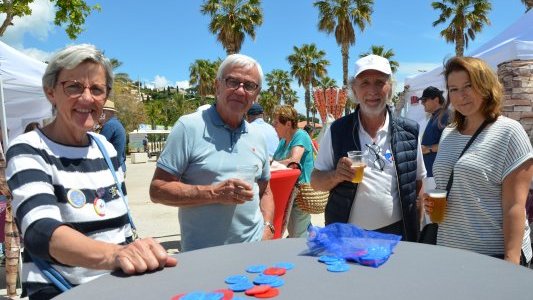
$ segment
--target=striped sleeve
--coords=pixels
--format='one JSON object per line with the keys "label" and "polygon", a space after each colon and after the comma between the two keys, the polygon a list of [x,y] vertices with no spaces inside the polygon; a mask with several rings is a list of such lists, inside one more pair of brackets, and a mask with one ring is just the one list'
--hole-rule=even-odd
{"label": "striped sleeve", "polygon": [[58,227],[64,224],[60,211],[57,205],[57,200],[54,194],[54,187],[50,170],[42,154],[42,151],[31,146],[25,143],[18,143],[9,148],[7,154],[7,160],[6,179],[13,196],[13,208],[15,219],[24,239],[25,247],[33,254],[43,259],[50,260],[48,249],[48,245],[53,231]]}

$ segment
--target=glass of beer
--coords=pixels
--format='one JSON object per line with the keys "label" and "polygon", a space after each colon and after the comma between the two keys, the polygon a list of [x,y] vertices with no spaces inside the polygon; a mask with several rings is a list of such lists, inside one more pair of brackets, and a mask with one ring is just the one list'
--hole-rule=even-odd
{"label": "glass of beer", "polygon": [[355,175],[352,179],[353,184],[354,183],[358,183],[362,182],[363,179],[364,169],[366,166],[363,160],[363,155],[362,151],[348,151],[347,154],[352,163],[351,167],[355,170]]}
{"label": "glass of beer", "polygon": [[429,214],[431,222],[436,223],[441,223],[444,219],[446,210],[447,200],[447,190],[434,189],[432,190],[428,190],[427,193],[429,196],[429,202],[433,203],[433,208],[431,213]]}

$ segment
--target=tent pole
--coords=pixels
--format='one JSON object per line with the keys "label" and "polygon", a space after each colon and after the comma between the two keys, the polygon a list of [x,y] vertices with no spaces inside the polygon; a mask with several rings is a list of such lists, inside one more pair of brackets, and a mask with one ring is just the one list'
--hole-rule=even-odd
{"label": "tent pole", "polygon": [[8,130],[7,126],[7,122],[5,108],[5,102],[3,86],[3,79],[1,73],[0,76],[0,114],[1,122],[2,138],[3,148],[5,152],[7,147],[9,143]]}

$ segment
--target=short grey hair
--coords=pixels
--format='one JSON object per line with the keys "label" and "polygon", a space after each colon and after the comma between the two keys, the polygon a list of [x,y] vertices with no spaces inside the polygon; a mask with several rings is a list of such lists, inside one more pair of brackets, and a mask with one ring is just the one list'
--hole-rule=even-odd
{"label": "short grey hair", "polygon": [[222,81],[223,79],[224,73],[228,67],[233,67],[235,66],[247,68],[251,68],[255,66],[257,68],[259,75],[259,80],[258,84],[260,88],[262,87],[263,77],[263,72],[261,67],[259,63],[254,59],[248,56],[241,54],[232,54],[227,56],[224,60],[220,65],[217,72],[217,80]]}
{"label": "short grey hair", "polygon": [[90,62],[98,64],[104,68],[106,75],[106,85],[109,90],[111,90],[113,82],[113,70],[110,61],[104,56],[102,52],[93,45],[87,44],[76,45],[68,46],[54,54],[48,63],[48,65],[42,78],[42,83],[43,89],[52,89],[57,85],[59,76],[62,70],[66,69],[70,70],[75,68],[82,63],[86,62]]}

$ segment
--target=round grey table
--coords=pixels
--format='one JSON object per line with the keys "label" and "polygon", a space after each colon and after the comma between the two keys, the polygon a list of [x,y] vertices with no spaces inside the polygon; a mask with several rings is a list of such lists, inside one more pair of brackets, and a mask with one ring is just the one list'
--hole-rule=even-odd
{"label": "round grey table", "polygon": [[[450,248],[405,242],[400,242],[389,260],[377,269],[350,263],[351,270],[343,273],[332,273],[327,271],[325,265],[318,262],[316,257],[300,255],[307,248],[305,239],[282,239],[264,242],[237,244],[216,247],[177,254],[178,266],[147,274],[127,277],[118,273],[104,276],[60,295],[55,299],[168,299],[177,294],[195,291],[211,291],[228,287],[223,280],[230,275],[244,274],[247,266],[261,264],[270,266],[278,262],[292,262],[296,267],[283,276],[286,285],[279,287],[280,293],[276,299],[420,299],[532,299],[530,288],[533,281],[533,271],[498,259],[466,251]],[[243,298],[252,298],[240,293],[235,294]],[[248,274],[252,280],[255,276]]]}

